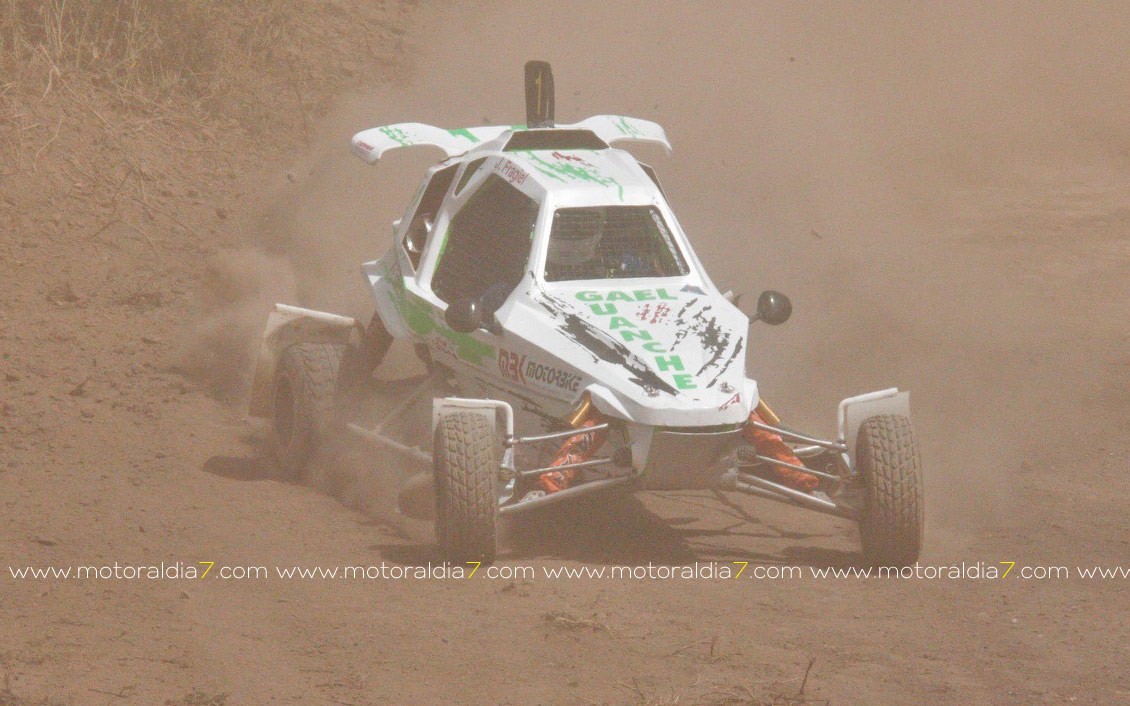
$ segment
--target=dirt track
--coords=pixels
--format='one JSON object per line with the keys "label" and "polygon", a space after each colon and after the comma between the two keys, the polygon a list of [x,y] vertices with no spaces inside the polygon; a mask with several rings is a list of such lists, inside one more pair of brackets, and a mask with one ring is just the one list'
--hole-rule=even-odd
{"label": "dirt track", "polygon": [[[402,471],[375,463],[367,483],[326,476],[316,489],[274,481],[260,447],[261,430],[211,392],[240,378],[240,341],[274,296],[359,315],[368,313],[355,264],[380,253],[428,158],[395,152],[372,169],[348,155],[346,137],[357,129],[409,119],[454,127],[521,118],[520,64],[535,57],[554,63],[561,122],[605,112],[638,115],[663,123],[676,149],[671,159],[648,153],[704,263],[723,290],[782,289],[797,309],[784,328],[755,327],[748,366],[768,400],[796,426],[829,430],[836,401],[851,393],[892,385],[910,389],[928,471],[926,564],[1130,565],[1124,506],[1130,450],[1130,133],[1125,126],[1130,18],[1119,5],[1083,10],[1052,5],[932,10],[899,5],[867,11],[729,7],[646,9],[596,2],[542,10],[505,2],[487,9],[415,10],[401,75],[361,95],[340,96],[335,112],[314,127],[312,148],[289,164],[218,187],[232,217],[190,249],[159,244],[158,280],[131,279],[147,245],[108,252],[87,244],[97,278],[85,276],[81,257],[56,270],[15,226],[5,244],[0,492],[6,517],[0,553],[12,567],[215,562],[230,566],[420,565],[436,558],[425,532],[396,525],[381,510],[386,480]],[[1,703],[529,703],[757,703],[796,694],[811,659],[805,694],[811,703],[1130,703],[1124,673],[1126,580],[823,579],[767,580],[250,580],[16,581],[4,569],[0,629]],[[501,564],[534,568],[747,561],[759,566],[848,567],[857,559],[855,529],[843,522],[729,495],[674,493],[551,513],[515,527]],[[164,308],[111,307],[148,287],[164,295]],[[279,275],[261,296],[232,294],[234,284]],[[223,247],[222,267],[203,283],[201,257]],[[49,224],[52,215],[9,204],[24,224]],[[92,215],[67,211],[63,226],[91,230]],[[180,377],[202,354],[212,375]],[[230,359],[206,358],[222,340]],[[180,219],[195,227],[205,218],[187,210]]]}

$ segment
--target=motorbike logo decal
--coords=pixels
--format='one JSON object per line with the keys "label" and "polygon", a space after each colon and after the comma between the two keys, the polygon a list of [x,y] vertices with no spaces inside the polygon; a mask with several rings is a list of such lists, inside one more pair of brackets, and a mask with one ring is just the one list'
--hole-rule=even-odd
{"label": "motorbike logo decal", "polygon": [[572,392],[577,392],[580,382],[580,377],[567,371],[538,363],[534,361],[528,361],[525,366],[524,374],[526,378],[537,381],[543,384]]}
{"label": "motorbike logo decal", "polygon": [[527,386],[532,382],[572,392],[578,391],[582,377],[565,370],[528,359],[527,355],[520,354],[499,348],[498,355],[499,370],[505,379]]}
{"label": "motorbike logo decal", "polygon": [[523,372],[523,368],[526,360],[526,356],[511,352],[500,348],[498,352],[498,358],[499,368],[503,377],[523,385],[527,384]]}

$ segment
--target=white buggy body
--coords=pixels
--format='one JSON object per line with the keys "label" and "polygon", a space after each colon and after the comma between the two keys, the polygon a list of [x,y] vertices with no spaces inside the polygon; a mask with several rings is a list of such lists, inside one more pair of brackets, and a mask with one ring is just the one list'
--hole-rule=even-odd
{"label": "white buggy body", "polygon": [[[437,494],[454,492],[440,474],[489,473],[462,468],[479,462],[452,448],[454,435],[481,434],[482,454],[491,455],[491,517],[616,485],[645,489],[680,489],[724,486],[858,520],[859,504],[837,500],[856,473],[856,437],[868,418],[909,418],[907,394],[893,389],[845,400],[838,413],[836,441],[823,441],[773,426],[774,431],[803,444],[797,455],[819,459],[806,470],[831,480],[831,493],[803,494],[735,466],[734,453],[759,399],[757,384],[745,374],[749,317],[711,282],[665,198],[653,171],[614,144],[636,141],[671,147],[660,125],[621,116],[597,116],[573,125],[552,126],[552,76],[539,66],[527,78],[528,124],[546,127],[484,127],[449,130],[413,123],[369,129],[353,137],[353,152],[371,164],[389,149],[418,146],[440,148],[448,157],[430,168],[407,211],[394,225],[388,252],[361,267],[377,307],[368,331],[353,319],[280,305],[268,324],[253,387],[251,411],[299,432],[310,413],[286,406],[328,374],[338,386],[340,365],[317,351],[361,351],[352,358],[381,358],[388,339],[407,340],[452,393],[436,399],[433,416],[434,444]],[[598,457],[574,464],[578,475],[569,489],[550,494],[526,492],[563,441],[582,434],[573,428],[580,412],[593,415],[607,435]],[[437,498],[440,539],[452,555],[493,557],[493,523],[487,539],[482,506],[463,518],[460,502]],[[386,446],[423,458],[429,454],[382,432],[352,424],[350,428]],[[772,305],[786,300],[777,294],[760,304],[757,318],[782,320]],[[302,360],[283,360],[285,352],[306,343]],[[549,106],[541,105],[543,80],[548,80]],[[333,404],[315,394],[310,409]],[[758,455],[752,465],[779,463]],[[914,554],[921,539],[920,516]]]}

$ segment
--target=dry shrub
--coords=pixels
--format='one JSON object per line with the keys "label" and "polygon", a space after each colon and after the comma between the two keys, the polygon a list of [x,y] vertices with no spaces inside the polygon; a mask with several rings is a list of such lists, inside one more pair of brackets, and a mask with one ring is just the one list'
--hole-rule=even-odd
{"label": "dry shrub", "polygon": [[[0,0],[0,110],[18,94],[25,101],[44,98],[56,90],[60,82],[88,84],[113,96],[121,106],[151,107],[154,103],[182,102],[198,111],[254,123],[277,112],[279,98],[300,104],[296,124],[308,123],[304,101],[314,102],[354,74],[347,61],[363,62],[387,51],[390,35],[380,18],[381,4],[346,10],[332,2],[325,5],[277,0]],[[364,35],[348,53],[351,59],[339,60],[340,47],[325,46],[328,37],[341,36],[344,24],[364,27]]]}
{"label": "dry shrub", "polygon": [[157,90],[164,93],[182,88],[199,89],[203,78],[212,74],[220,55],[212,35],[218,11],[213,3],[202,0],[4,0],[3,18],[0,22],[0,54],[11,75],[18,75],[26,82],[43,86],[45,93],[54,81],[77,73],[85,75],[96,84],[131,90]]}

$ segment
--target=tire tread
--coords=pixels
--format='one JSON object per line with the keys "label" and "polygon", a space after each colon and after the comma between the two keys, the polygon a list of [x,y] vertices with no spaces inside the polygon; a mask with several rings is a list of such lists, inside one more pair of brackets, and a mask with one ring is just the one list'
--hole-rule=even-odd
{"label": "tire tread", "polygon": [[444,554],[451,561],[493,561],[496,552],[497,482],[498,466],[493,428],[487,420],[475,413],[459,412],[442,417],[436,431],[436,467],[437,535]]}
{"label": "tire tread", "polygon": [[876,565],[901,566],[913,564],[918,558],[922,547],[924,518],[924,498],[918,444],[909,419],[896,415],[880,415],[866,419],[860,428],[857,440],[857,454],[859,470],[863,477],[865,501],[860,527],[865,559]]}

